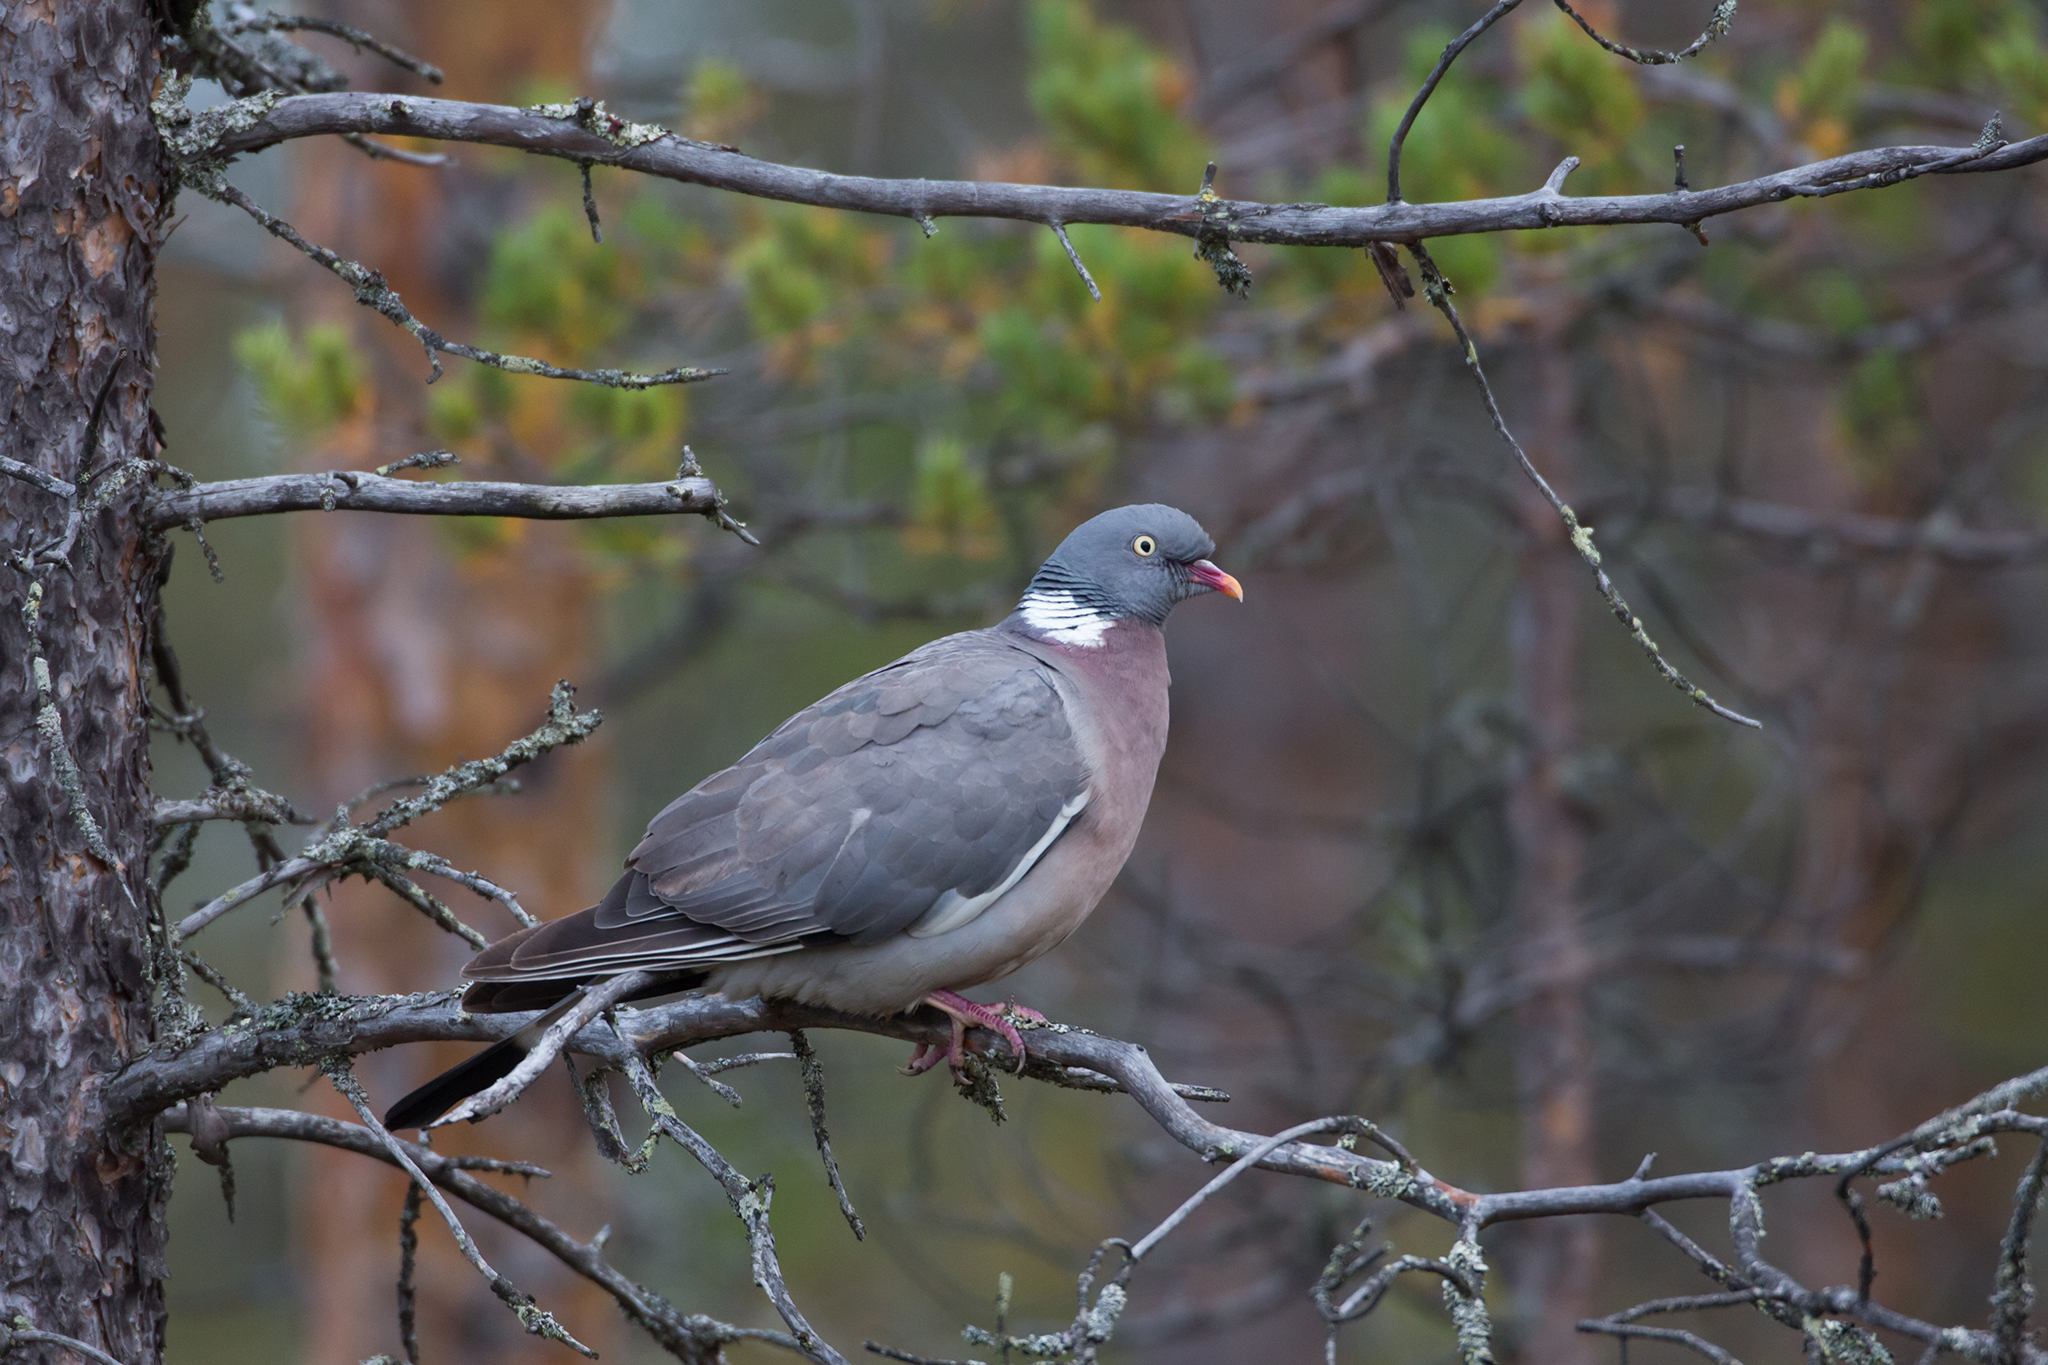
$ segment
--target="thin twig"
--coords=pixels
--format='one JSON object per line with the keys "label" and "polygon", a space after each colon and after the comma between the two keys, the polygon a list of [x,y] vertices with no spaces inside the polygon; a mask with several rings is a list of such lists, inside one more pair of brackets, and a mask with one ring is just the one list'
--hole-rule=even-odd
{"label": "thin twig", "polygon": [[554,1063],[576,1033],[624,999],[656,981],[654,972],[627,971],[586,987],[580,999],[544,1031],[513,1070],[482,1091],[468,1097],[432,1123],[435,1128],[463,1120],[477,1121],[497,1112],[517,1098],[533,1080]]}
{"label": "thin twig", "polygon": [[30,1345],[43,1344],[73,1351],[100,1365],[124,1365],[119,1360],[94,1346],[67,1335],[30,1328],[18,1328],[6,1323],[0,1323],[0,1336],[8,1347],[17,1344]]}
{"label": "thin twig", "polygon": [[1090,293],[1092,299],[1098,302],[1102,301],[1102,293],[1072,243],[1064,224],[1056,222],[1049,224],[1064,249],[1073,267]]}
{"label": "thin twig", "polygon": [[418,75],[437,85],[443,83],[444,75],[441,69],[377,38],[369,33],[329,19],[298,15],[271,14],[231,21],[223,28],[226,33],[312,31],[342,39],[358,50],[366,50],[401,68]]}
{"label": "thin twig", "polygon": [[1453,235],[1547,229],[1562,225],[1683,224],[1780,201],[1796,186],[1848,182],[1900,168],[1926,168],[1943,174],[1997,172],[2048,159],[2048,133],[1960,162],[1955,147],[1897,146],[1865,150],[1725,186],[1686,193],[1578,197],[1559,203],[1538,194],[1427,204],[1392,203],[1355,207],[1220,199],[1206,211],[1197,196],[1076,187],[841,176],[776,164],[606,116],[587,126],[567,106],[529,109],[409,97],[340,93],[287,98],[261,108],[226,106],[192,115],[187,126],[168,130],[175,150],[185,161],[251,152],[289,139],[357,130],[514,147],[525,152],[602,164],[757,197],[911,219],[950,217],[1010,219],[1039,224],[1112,224],[1195,237],[1224,218],[1233,240],[1304,246],[1361,246],[1370,241],[1406,242]]}
{"label": "thin twig", "polygon": [[1356,1122],[1349,1116],[1332,1116],[1297,1125],[1265,1139],[1187,1199],[1150,1232],[1129,1248],[1131,1261],[1140,1260],[1208,1199],[1276,1150],[1303,1137],[1343,1128]]}
{"label": "thin twig", "polygon": [[1423,108],[1458,55],[1495,23],[1519,6],[1522,0],[1498,0],[1491,8],[1463,32],[1450,41],[1406,110],[1390,141],[1387,173],[1388,183],[1387,204],[1403,204],[1400,182],[1400,161],[1406,137]]}
{"label": "thin twig", "polygon": [[1638,49],[1613,42],[1603,36],[1565,0],[1553,0],[1556,6],[1573,20],[1596,43],[1609,52],[1641,65],[1665,65],[1678,63],[1696,55],[1729,31],[1737,10],[1736,0],[1719,0],[1705,30],[1688,47],[1675,52],[1656,49]]}
{"label": "thin twig", "polygon": [[1663,677],[1697,705],[1735,724],[1761,729],[1761,722],[1725,707],[1679,672],[1665,657],[1601,566],[1601,554],[1594,545],[1592,528],[1582,525],[1573,509],[1563,501],[1531,461],[1504,421],[1482,366],[1474,342],[1451,300],[1452,289],[1420,242],[1409,247],[1423,278],[1423,293],[1450,323],[1459,343],[1466,368],[1476,383],[1493,427],[1511,451],[1525,476],[1532,482],[1564,523],[1572,546],[1593,573],[1596,587],[1612,612]]}
{"label": "thin twig", "polygon": [[597,1353],[574,1338],[531,1298],[489,1265],[439,1190],[432,1184],[400,1141],[387,1131],[372,1110],[359,1082],[343,1064],[330,1064],[322,1068],[333,1086],[354,1108],[368,1130],[382,1143],[397,1165],[401,1166],[447,1224],[464,1256],[487,1282],[496,1296],[512,1310],[529,1333],[560,1341],[588,1358],[597,1359]]}
{"label": "thin twig", "polygon": [[1626,1340],[1632,1338],[1664,1341],[1685,1346],[1705,1356],[1717,1365],[1742,1365],[1730,1352],[1687,1330],[1624,1323],[1607,1319],[1581,1320],[1577,1325],[1578,1331],[1612,1336]]}
{"label": "thin twig", "polygon": [[400,1271],[397,1289],[398,1301],[398,1323],[402,1347],[410,1365],[420,1365],[416,1321],[415,1267],[418,1242],[416,1226],[421,1207],[421,1191],[418,1183],[408,1185],[400,1217]]}
{"label": "thin twig", "polygon": [[865,1228],[852,1204],[833,1154],[826,1122],[824,1070],[803,1030],[792,1030],[789,1035],[795,1055],[800,1064],[804,1091],[816,1146],[821,1158],[828,1183],[838,1200],[841,1212],[857,1240],[865,1240]]}
{"label": "thin twig", "polygon": [[[788,1326],[798,1347],[818,1365],[845,1365],[844,1358],[815,1332],[791,1297],[781,1270],[769,1216],[774,1190],[772,1176],[764,1176],[758,1181],[747,1181],[715,1148],[681,1120],[662,1094],[646,1061],[629,1043],[623,1069],[655,1128],[684,1148],[720,1183],[748,1235],[754,1279]],[[618,1034],[621,1044],[627,1043],[623,1033]]]}
{"label": "thin twig", "polygon": [[558,367],[536,359],[494,352],[451,341],[414,318],[380,272],[374,271],[307,240],[291,224],[262,208],[215,170],[210,176],[188,169],[184,182],[208,197],[240,208],[271,233],[350,284],[358,301],[412,334],[423,345],[432,366],[429,384],[441,377],[440,353],[453,354],[505,372],[571,380],[630,390],[696,382],[720,375],[723,370],[680,367],[655,374],[643,374],[613,369],[581,369]]}
{"label": "thin twig", "polygon": [[1993,1297],[1992,1332],[2000,1365],[2019,1365],[2036,1294],[2030,1267],[2030,1236],[2048,1178],[2048,1140],[2043,1140],[2018,1185],[2010,1225],[2001,1245]]}
{"label": "thin twig", "polygon": [[76,486],[58,477],[11,458],[0,456],[0,473],[24,481],[64,499],[73,499],[77,493]]}

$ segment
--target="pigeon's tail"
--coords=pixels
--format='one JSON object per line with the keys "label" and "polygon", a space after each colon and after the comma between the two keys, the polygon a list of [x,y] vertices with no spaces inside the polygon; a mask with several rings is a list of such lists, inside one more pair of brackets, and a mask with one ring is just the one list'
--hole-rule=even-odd
{"label": "pigeon's tail", "polygon": [[384,1126],[391,1130],[425,1127],[469,1096],[479,1093],[511,1072],[528,1054],[548,1028],[567,1013],[582,997],[582,987],[573,988],[557,1003],[516,1032],[444,1072],[397,1101],[384,1116]]}

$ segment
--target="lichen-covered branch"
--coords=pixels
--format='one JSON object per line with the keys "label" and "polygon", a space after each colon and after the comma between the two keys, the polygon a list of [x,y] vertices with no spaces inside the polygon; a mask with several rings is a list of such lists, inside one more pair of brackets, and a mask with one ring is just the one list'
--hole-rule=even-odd
{"label": "lichen-covered branch", "polygon": [[294,857],[271,863],[254,876],[205,904],[180,921],[171,934],[173,944],[184,942],[221,916],[273,888],[287,887],[286,900],[305,896],[332,881],[358,874],[384,883],[447,928],[481,947],[481,940],[403,877],[406,871],[421,871],[452,880],[504,905],[526,925],[534,922],[510,892],[475,873],[463,873],[436,855],[399,845],[385,836],[463,796],[496,788],[511,771],[559,747],[579,743],[599,726],[603,714],[594,710],[578,712],[573,703],[574,687],[562,681],[554,688],[544,724],[490,758],[461,763],[423,782],[421,793],[394,802],[361,826],[350,822],[344,808],[320,836]]}
{"label": "lichen-covered branch", "polygon": [[413,316],[382,274],[305,239],[291,224],[267,211],[230,183],[208,162],[187,169],[185,183],[208,197],[243,210],[268,231],[351,285],[358,302],[376,311],[415,337],[422,345],[433,368],[427,382],[432,383],[442,375],[439,354],[454,355],[511,373],[577,381],[630,390],[696,382],[718,376],[722,370],[679,367],[651,375],[613,369],[562,368],[530,357],[503,354],[449,340]]}
{"label": "lichen-covered branch", "polygon": [[[818,1365],[846,1365],[844,1358],[811,1327],[791,1296],[781,1270],[769,1216],[775,1189],[771,1175],[749,1182],[719,1151],[681,1120],[659,1090],[653,1071],[640,1051],[627,1044],[622,1068],[655,1129],[690,1153],[722,1186],[748,1237],[754,1282],[763,1291],[790,1329],[796,1348]],[[614,1035],[626,1042],[613,1024]]]}
{"label": "lichen-covered branch", "polygon": [[[1733,1169],[1652,1178],[1645,1171],[1615,1184],[1487,1193],[1468,1192],[1433,1175],[1361,1118],[1322,1119],[1301,1132],[1266,1135],[1233,1129],[1202,1118],[1135,1045],[1062,1026],[1034,1028],[1027,1076],[1059,1085],[1081,1070],[1131,1095],[1165,1133],[1202,1158],[1332,1183],[1424,1210],[1462,1230],[1442,1269],[1410,1264],[1443,1277],[1468,1359],[1483,1359],[1487,1347],[1474,1289],[1484,1271],[1476,1237],[1498,1223],[1584,1214],[1636,1215],[1657,1228],[1736,1302],[1751,1302],[1805,1332],[1823,1334],[1830,1349],[1849,1349],[1851,1324],[1867,1324],[1991,1362],[1997,1341],[1993,1331],[1931,1324],[1891,1310],[1848,1286],[1809,1290],[1760,1258],[1761,1189],[1795,1179],[1866,1177],[1909,1182],[1988,1153],[1986,1137],[2003,1131],[2048,1136],[2048,1118],[2016,1110],[2015,1103],[2048,1089],[2048,1067],[2008,1082],[1888,1142],[1856,1152],[1785,1157]],[[178,1047],[161,1049],[126,1068],[107,1087],[109,1112],[132,1123],[245,1075],[427,1040],[493,1041],[525,1025],[527,1016],[465,1016],[448,993],[398,998],[290,997]],[[575,1033],[566,1046],[634,1079],[659,1128],[692,1149],[725,1184],[728,1173],[744,1190],[732,1195],[755,1240],[757,1259],[765,1242],[766,1196],[713,1153],[698,1153],[686,1124],[667,1122],[645,1058],[724,1037],[833,1027],[942,1046],[948,1026],[924,1015],[868,1020],[792,1004],[688,997],[647,1010],[615,1010],[616,1028],[594,1023]],[[1724,1265],[1655,1214],[1660,1205],[1696,1199],[1723,1200],[1729,1208],[1737,1261]],[[1396,1159],[1383,1161],[1351,1150],[1351,1140],[1325,1147],[1302,1139],[1333,1129],[1391,1147]],[[791,1339],[815,1359],[834,1359],[806,1327]],[[986,1057],[1001,1053],[1000,1040],[977,1029],[969,1040]],[[1183,1210],[1130,1250],[1149,1249],[1177,1227]],[[2014,1365],[2045,1365],[2048,1355],[2022,1341]],[[2037,1176],[2019,1201],[2029,1209],[2042,1181]],[[757,1272],[774,1284],[773,1262],[757,1260]]]}
{"label": "lichen-covered branch", "polygon": [[431,1181],[401,1142],[384,1128],[370,1107],[360,1084],[342,1063],[330,1062],[324,1069],[335,1089],[355,1108],[372,1137],[384,1148],[390,1159],[410,1176],[414,1185],[433,1205],[445,1222],[466,1259],[489,1284],[494,1294],[511,1309],[529,1333],[561,1342],[587,1358],[596,1359],[598,1354],[569,1334],[548,1312],[488,1263],[435,1183]]}

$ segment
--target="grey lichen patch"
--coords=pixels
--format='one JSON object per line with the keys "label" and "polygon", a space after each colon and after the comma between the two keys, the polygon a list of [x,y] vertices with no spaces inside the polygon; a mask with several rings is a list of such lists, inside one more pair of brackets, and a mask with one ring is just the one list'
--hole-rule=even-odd
{"label": "grey lichen patch", "polygon": [[1875,1193],[1879,1199],[1899,1209],[1909,1217],[1917,1220],[1942,1218],[1944,1210],[1939,1198],[1927,1190],[1924,1175],[1914,1175],[1878,1186]]}
{"label": "grey lichen patch", "polygon": [[1109,1341],[1117,1320],[1127,1305],[1127,1293],[1119,1284],[1109,1284],[1102,1289],[1095,1304],[1088,1313],[1085,1326],[1086,1336],[1089,1342],[1099,1344]]}
{"label": "grey lichen patch", "polygon": [[213,150],[224,138],[254,128],[273,110],[283,95],[276,88],[196,112],[185,103],[194,83],[190,75],[167,75],[151,104],[152,117],[162,138],[180,161],[213,161]]}
{"label": "grey lichen patch", "polygon": [[629,121],[611,113],[602,102],[585,99],[567,103],[544,104],[530,107],[530,112],[549,118],[573,123],[624,150],[671,137],[686,143],[692,142],[661,126]]}
{"label": "grey lichen patch", "polygon": [[1351,1182],[1356,1188],[1378,1197],[1403,1200],[1418,1191],[1418,1183],[1414,1177],[1394,1163],[1370,1160],[1352,1173]]}
{"label": "grey lichen patch", "polygon": [[[1442,1299],[1455,1327],[1460,1355],[1464,1365],[1493,1365],[1490,1317],[1482,1294],[1467,1295],[1451,1279],[1445,1279],[1441,1287]],[[1476,1291],[1482,1288],[1488,1267],[1476,1241],[1459,1240],[1446,1255],[1445,1263],[1458,1272]]]}
{"label": "grey lichen patch", "polygon": [[973,1345],[994,1347],[1012,1354],[1034,1359],[1057,1359],[1067,1354],[1071,1348],[1066,1333],[1031,1334],[1022,1336],[1000,1335],[972,1325],[962,1328],[962,1339]]}
{"label": "grey lichen patch", "polygon": [[743,1220],[751,1226],[758,1220],[765,1222],[771,1210],[774,1196],[774,1185],[772,1176],[765,1175],[759,1179],[748,1183],[744,1192],[733,1199],[735,1210]]}
{"label": "grey lichen patch", "polygon": [[1249,266],[1234,252],[1225,231],[1205,229],[1198,234],[1194,255],[1211,266],[1221,287],[1234,296],[1248,297],[1254,281]]}
{"label": "grey lichen patch", "polygon": [[981,1107],[989,1113],[994,1123],[1001,1124],[1007,1120],[1006,1108],[991,1065],[982,1057],[969,1052],[965,1059],[965,1064],[954,1076],[956,1088],[961,1097]]}
{"label": "grey lichen patch", "polygon": [[1564,511],[1571,541],[1575,549],[1590,566],[1599,567],[1601,563],[1601,555],[1593,543],[1593,527],[1581,524],[1568,506]]}
{"label": "grey lichen patch", "polygon": [[1803,1330],[1827,1360],[1843,1365],[1893,1365],[1894,1358],[1888,1349],[1869,1332],[1852,1324],[1837,1320],[1806,1317],[1802,1324]]}

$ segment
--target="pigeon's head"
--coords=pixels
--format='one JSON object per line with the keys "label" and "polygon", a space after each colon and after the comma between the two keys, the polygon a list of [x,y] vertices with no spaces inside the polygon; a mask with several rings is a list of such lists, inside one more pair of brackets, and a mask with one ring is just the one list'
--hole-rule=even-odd
{"label": "pigeon's head", "polygon": [[1098,515],[1073,530],[1036,574],[1017,611],[1027,625],[1056,638],[1093,635],[1072,643],[1095,643],[1110,622],[1133,617],[1161,624],[1177,602],[1203,593],[1221,592],[1242,601],[1240,583],[1209,560],[1215,542],[1190,515],[1161,503],[1125,506]]}

